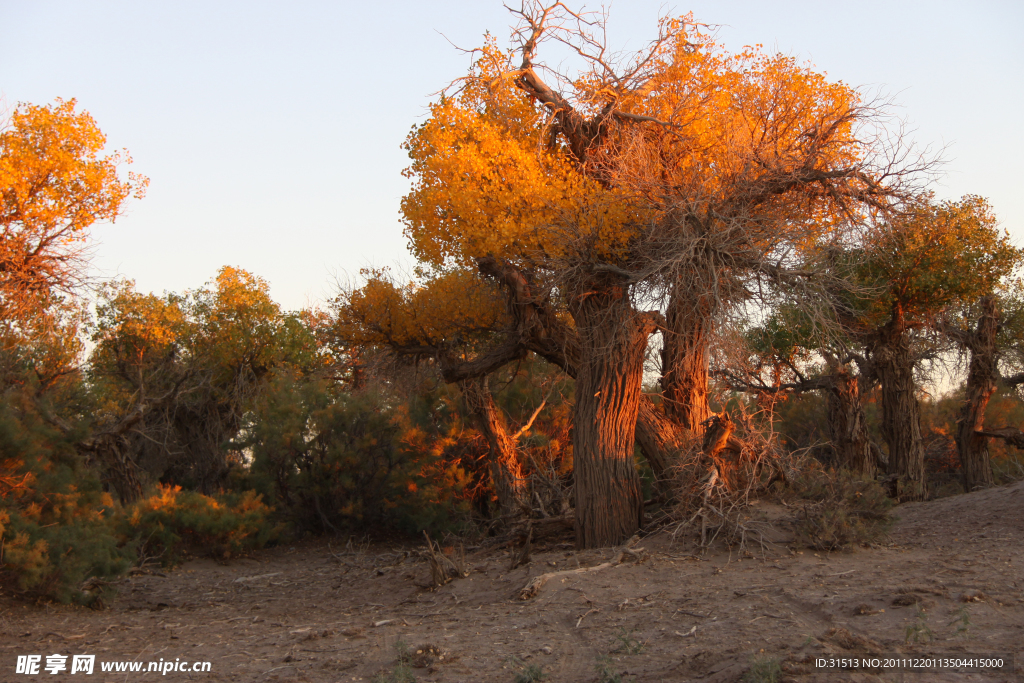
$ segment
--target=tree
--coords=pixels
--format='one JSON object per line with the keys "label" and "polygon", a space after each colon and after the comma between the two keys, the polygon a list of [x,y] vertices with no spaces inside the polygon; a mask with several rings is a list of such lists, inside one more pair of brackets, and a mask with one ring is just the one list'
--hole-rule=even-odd
{"label": "tree", "polygon": [[759,395],[794,395],[806,392],[824,393],[829,438],[835,454],[836,465],[862,477],[873,478],[881,464],[880,452],[870,437],[862,398],[874,383],[870,362],[862,355],[851,350],[853,341],[850,337],[826,339],[814,334],[807,318],[801,311],[782,309],[773,314],[761,325],[748,330],[743,341],[744,353],[742,358],[717,369],[716,374],[724,378],[732,389]]}
{"label": "tree", "polygon": [[988,438],[1000,438],[1017,447],[1024,446],[1024,437],[1018,427],[1005,426],[1000,428],[986,427],[986,409],[1000,382],[1011,387],[1017,387],[1024,383],[1024,375],[1014,371],[1020,368],[1021,339],[1024,335],[1024,310],[1021,299],[1020,281],[946,312],[940,320],[940,331],[952,340],[967,358],[968,365],[963,400],[956,426],[956,441],[964,489],[969,491],[992,486],[995,482],[989,451]]}
{"label": "tree", "polygon": [[[924,200],[901,214],[876,225],[869,234],[859,275],[863,283],[876,289],[877,295],[862,302],[859,325],[881,387],[882,433],[888,445],[888,471],[895,479],[894,496],[906,501],[925,497],[924,452],[914,374],[915,356],[912,343],[916,332],[933,328],[944,311],[958,302],[977,300],[990,293],[1017,267],[1023,253],[1012,246],[1008,234],[998,231],[996,220],[987,202],[978,196],[967,196],[958,201],[936,202]],[[979,413],[967,417],[976,425]],[[973,369],[982,373],[989,371],[981,367]]]}
{"label": "tree", "polygon": [[76,100],[59,100],[53,105],[40,106],[24,104],[18,106],[0,137],[0,317],[6,321],[24,319],[56,293],[73,293],[85,278],[86,242],[90,226],[98,221],[113,221],[122,214],[125,201],[131,195],[141,199],[149,181],[144,177],[130,172],[126,181],[118,177],[117,167],[120,162],[132,162],[127,152],[101,156],[106,139],[88,112],[75,112]]}
{"label": "tree", "polygon": [[90,360],[90,373],[96,402],[94,435],[79,446],[100,459],[109,479],[123,500],[132,501],[140,495],[145,483],[140,470],[153,480],[182,484],[211,493],[222,484],[229,470],[228,447],[243,425],[244,416],[275,368],[287,364],[302,367],[313,363],[315,341],[301,316],[284,314],[270,297],[267,282],[243,270],[225,266],[208,286],[185,294],[145,295],[135,292],[133,283],[125,282],[109,286],[101,299],[93,339],[96,345]]}
{"label": "tree", "polygon": [[[407,138],[413,187],[402,203],[412,253],[432,265],[476,267],[505,285],[515,311],[537,311],[529,334],[538,347],[555,338],[574,340],[551,353],[575,370],[574,446],[577,541],[581,548],[621,543],[638,529],[642,503],[632,454],[638,416],[643,417],[645,450],[681,443],[671,427],[697,431],[706,413],[706,349],[717,318],[731,306],[769,288],[805,286],[822,244],[838,238],[852,217],[887,207],[904,173],[880,155],[863,126],[877,121],[874,110],[853,90],[781,55],[766,55],[753,48],[730,55],[688,18],[664,20],[651,48],[612,64],[589,19],[557,3],[548,8],[532,2],[521,9],[516,51],[507,54],[488,41],[469,75],[431,107],[430,117]],[[664,336],[663,387],[670,409],[665,413],[646,405],[640,391],[649,336],[660,329]],[[560,92],[543,80],[538,48],[551,40],[567,45],[589,65],[579,76],[556,78]],[[660,298],[667,300],[667,316],[643,307]],[[517,283],[525,283],[534,293],[525,300]],[[565,313],[541,315],[538,311],[552,307]]]}
{"label": "tree", "polygon": [[498,353],[480,353],[508,324],[494,288],[463,268],[429,274],[421,271],[418,281],[399,286],[386,271],[366,271],[367,282],[361,288],[343,292],[335,304],[336,334],[346,346],[384,348],[401,357],[434,360],[444,380],[458,384],[470,413],[487,442],[492,484],[504,516],[516,516],[529,507],[526,484],[514,437],[510,434],[504,417],[489,389],[487,376],[513,360],[521,359],[526,353],[517,348],[510,354],[504,350],[511,345],[498,343]]}

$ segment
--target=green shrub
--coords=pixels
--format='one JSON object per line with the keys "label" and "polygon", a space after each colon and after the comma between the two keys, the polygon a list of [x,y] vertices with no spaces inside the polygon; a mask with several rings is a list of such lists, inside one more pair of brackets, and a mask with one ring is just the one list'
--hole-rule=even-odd
{"label": "green shrub", "polygon": [[248,481],[277,506],[286,520],[299,532],[333,533],[366,529],[440,533],[457,527],[468,515],[469,503],[466,494],[472,479],[456,458],[447,458],[446,451],[457,441],[440,432],[437,426],[450,421],[429,413],[418,404],[444,405],[435,393],[397,400],[371,388],[352,393],[343,392],[325,382],[310,381],[284,373],[271,382],[249,428],[249,438],[241,447],[251,449],[252,457]]}
{"label": "green shrub", "polygon": [[743,678],[744,683],[777,683],[780,679],[782,672],[780,661],[776,658],[761,656],[753,659],[750,667]]}
{"label": "green shrub", "polygon": [[224,494],[214,497],[191,491],[182,491],[180,486],[159,485],[156,492],[132,505],[121,518],[119,528],[126,542],[135,544],[140,554],[145,557],[159,557],[165,563],[174,563],[184,553],[213,555],[222,558],[261,547],[279,531],[270,521],[271,509],[262,502],[261,497],[253,491]]}
{"label": "green shrub", "polygon": [[29,395],[11,391],[0,404],[0,581],[28,594],[60,601],[93,604],[104,594],[105,590],[83,590],[83,583],[90,578],[100,579],[94,585],[102,587],[104,581],[121,575],[132,564],[130,554],[119,548],[112,526],[114,503],[110,495],[102,491],[98,477],[86,468],[74,447],[75,435],[66,435],[43,420]]}

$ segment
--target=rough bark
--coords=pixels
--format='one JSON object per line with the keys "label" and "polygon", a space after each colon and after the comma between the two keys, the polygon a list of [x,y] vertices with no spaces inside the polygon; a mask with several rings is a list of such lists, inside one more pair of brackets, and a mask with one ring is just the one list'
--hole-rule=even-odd
{"label": "rough bark", "polygon": [[666,311],[666,329],[663,333],[662,366],[661,384],[665,414],[683,429],[702,435],[705,428],[704,424],[712,415],[708,401],[709,363],[708,347],[713,325],[713,312],[709,306],[693,302],[691,298],[675,295],[670,301]]}
{"label": "rough bark", "polygon": [[471,414],[478,425],[488,444],[488,460],[491,482],[497,496],[502,517],[514,517],[523,513],[524,509],[528,509],[528,490],[514,440],[508,432],[503,417],[488,388],[486,378],[469,380],[459,383]]}
{"label": "rough bark", "polygon": [[996,360],[996,336],[999,326],[999,312],[996,299],[992,294],[981,300],[982,312],[975,330],[965,340],[970,351],[970,360],[964,402],[958,422],[956,440],[961,466],[963,484],[966,491],[994,486],[994,480],[986,437],[980,433],[984,428],[984,412],[996,387],[996,382],[999,377]]}
{"label": "rough bark", "polygon": [[742,450],[742,444],[733,438],[736,426],[727,412],[723,411],[709,419],[704,435],[702,445],[702,452],[709,460],[717,474],[717,479],[727,490],[738,490],[744,488],[747,483],[741,473],[740,455]]}
{"label": "rough bark", "polygon": [[901,325],[902,320],[898,310],[894,315],[893,321],[884,332],[883,339],[875,345],[872,355],[881,386],[882,404],[882,420],[881,431],[889,449],[888,473],[893,479],[892,497],[902,501],[922,500],[926,493],[924,470],[924,449],[916,390],[913,374],[913,360],[907,337]]}
{"label": "rough bark", "polygon": [[571,293],[570,309],[576,323],[581,354],[577,370],[573,427],[576,545],[580,549],[611,546],[624,542],[638,530],[642,519],[642,493],[634,459],[636,421],[640,406],[644,360],[648,336],[655,327],[649,317],[634,311],[625,286],[596,279]]}
{"label": "rough bark", "polygon": [[678,464],[681,454],[690,449],[696,438],[693,432],[681,429],[676,423],[668,418],[664,414],[649,396],[642,395],[640,402],[635,435],[636,441],[650,465],[655,476],[659,481],[670,478],[672,468]]}
{"label": "rough bark", "polygon": [[826,394],[827,398],[828,424],[831,439],[836,452],[839,466],[863,477],[872,478],[876,475],[877,459],[876,450],[870,439],[860,389],[860,376],[851,373],[849,366],[844,364],[836,364],[832,371]]}
{"label": "rough bark", "polygon": [[[545,293],[539,292],[526,274],[511,264],[492,257],[484,257],[477,260],[479,272],[501,284],[507,296],[507,306],[514,323],[514,331],[507,336],[524,351],[531,351],[560,368],[573,378],[577,378],[581,352],[577,334],[556,315]],[[677,463],[681,452],[685,449],[692,434],[667,417],[645,394],[641,399],[641,408],[638,415],[635,437],[658,479],[668,478],[671,467]],[[505,352],[510,360],[516,353],[512,346],[505,345]],[[453,377],[457,374],[453,371],[445,375]]]}

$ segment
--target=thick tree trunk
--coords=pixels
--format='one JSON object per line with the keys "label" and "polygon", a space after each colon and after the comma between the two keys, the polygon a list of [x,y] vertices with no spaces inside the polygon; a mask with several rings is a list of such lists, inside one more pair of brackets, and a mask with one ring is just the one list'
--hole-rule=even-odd
{"label": "thick tree trunk", "polygon": [[916,389],[913,377],[913,363],[908,342],[904,333],[896,332],[875,347],[873,355],[882,392],[882,433],[889,449],[888,474],[894,477],[893,497],[901,501],[922,500],[926,493],[924,471],[924,451]]}
{"label": "thick tree trunk", "polygon": [[642,394],[639,409],[635,434],[637,443],[642,450],[657,480],[665,480],[671,477],[673,467],[678,464],[681,453],[691,448],[697,440],[693,432],[681,429],[675,422],[666,417],[649,396]]}
{"label": "thick tree trunk", "polygon": [[712,415],[708,401],[709,363],[708,347],[713,328],[713,307],[694,301],[689,297],[673,294],[666,311],[667,330],[663,332],[662,367],[661,382],[665,414],[683,429],[702,435],[705,428],[704,424]]}
{"label": "thick tree trunk", "polygon": [[981,299],[982,313],[975,330],[969,341],[971,356],[965,392],[965,398],[958,424],[956,439],[962,471],[963,484],[966,491],[994,486],[994,480],[986,437],[978,432],[984,429],[984,412],[995,389],[998,372],[996,365],[996,336],[999,325],[999,312],[995,297],[990,295]]}
{"label": "thick tree trunk", "polygon": [[142,498],[143,488],[139,477],[138,468],[128,451],[127,445],[123,437],[119,436],[110,437],[98,450],[99,460],[104,464],[105,476],[116,492],[120,502],[124,505],[130,505]]}
{"label": "thick tree trunk", "polygon": [[490,479],[497,496],[502,517],[514,517],[522,514],[529,506],[527,501],[528,489],[518,456],[515,442],[509,434],[499,408],[495,403],[484,378],[468,380],[460,383],[468,407],[488,443]]}
{"label": "thick tree trunk", "polygon": [[575,515],[577,548],[606,547],[624,542],[638,530],[642,519],[642,493],[634,459],[636,421],[640,405],[644,360],[648,336],[653,328],[647,317],[634,311],[625,286],[592,281],[588,286],[571,293],[572,301],[570,308],[576,324],[581,351],[576,380],[573,437],[576,510]]}
{"label": "thick tree trunk", "polygon": [[871,478],[875,476],[877,464],[876,453],[869,436],[863,404],[860,393],[860,377],[851,373],[848,365],[836,365],[832,370],[832,376],[827,393],[828,423],[830,434],[840,467],[848,470],[860,476]]}
{"label": "thick tree trunk", "polygon": [[[506,293],[509,314],[514,320],[514,334],[503,355],[493,354],[483,360],[492,363],[494,368],[513,360],[528,350],[563,369],[571,377],[577,379],[581,353],[577,332],[557,317],[544,292],[537,292],[526,275],[516,267],[492,257],[478,259],[480,273],[501,283]],[[636,439],[657,477],[668,478],[670,469],[678,462],[680,453],[688,447],[694,435],[671,419],[647,396],[641,396],[641,407],[637,420]],[[455,381],[479,374],[481,363],[476,363],[474,368],[463,362],[458,369],[445,368],[445,381]]]}

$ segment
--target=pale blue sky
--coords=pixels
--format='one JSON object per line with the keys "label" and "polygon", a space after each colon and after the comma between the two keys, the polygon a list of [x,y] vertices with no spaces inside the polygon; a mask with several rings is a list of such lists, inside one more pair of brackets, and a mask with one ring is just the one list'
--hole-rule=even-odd
{"label": "pale blue sky", "polygon": [[[274,297],[288,309],[307,305],[332,294],[332,274],[355,273],[362,266],[408,262],[398,216],[399,201],[409,184],[400,174],[407,160],[399,147],[411,125],[421,120],[431,94],[465,71],[469,61],[446,41],[475,47],[487,29],[504,41],[512,18],[497,0],[466,2],[185,2],[0,0],[0,94],[7,109],[22,101],[40,104],[73,97],[96,118],[113,148],[128,147],[135,159],[134,169],[151,177],[150,193],[114,225],[98,226],[95,264],[100,274],[131,276],[143,291],[181,290],[203,284],[223,265],[239,266],[270,280]],[[693,12],[699,21],[722,25],[718,39],[733,50],[755,42],[811,62],[835,79],[894,95],[919,145],[946,146],[946,175],[935,188],[940,197],[956,198],[967,192],[987,196],[1018,243],[1024,243],[1024,175],[1019,171],[1024,154],[1024,2],[766,2],[632,0],[611,4],[610,38],[615,47],[638,48],[654,35],[658,14]]]}

